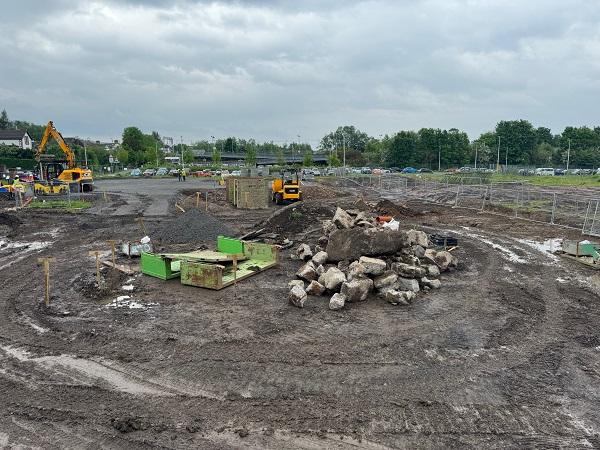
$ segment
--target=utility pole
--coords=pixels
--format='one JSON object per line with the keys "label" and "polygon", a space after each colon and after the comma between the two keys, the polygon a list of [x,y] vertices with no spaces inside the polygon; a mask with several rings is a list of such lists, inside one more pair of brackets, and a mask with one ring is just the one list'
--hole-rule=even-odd
{"label": "utility pole", "polygon": [[156,159],[156,163],[157,169],[159,164],[158,157],[158,142],[155,142],[155,151]]}
{"label": "utility pole", "polygon": [[477,164],[478,150],[478,146],[479,145],[475,144],[475,164],[474,166],[476,170],[477,168]]}
{"label": "utility pole", "polygon": [[180,164],[182,168],[184,168],[183,153],[183,138],[184,137],[180,136],[181,144],[181,149],[180,153],[181,155],[181,159]]}
{"label": "utility pole", "polygon": [[438,138],[438,172],[441,172],[441,144]]}
{"label": "utility pole", "polygon": [[505,167],[506,169],[504,170],[507,170],[508,162],[508,147],[506,147],[505,160]]}
{"label": "utility pole", "polygon": [[84,152],[85,164],[86,170],[88,167],[87,151],[86,146],[86,142],[85,138],[83,142],[84,146]]}
{"label": "utility pole", "polygon": [[568,140],[568,146],[567,163],[566,170],[568,170],[569,169],[570,161],[571,142],[571,141],[570,137]]}
{"label": "utility pole", "polygon": [[343,147],[343,174],[346,175],[346,156],[345,139],[345,135],[342,131]]}
{"label": "utility pole", "polygon": [[497,164],[496,171],[498,172],[500,168],[500,163],[499,165],[500,157],[500,145],[501,139],[499,135],[498,137],[498,141],[497,158]]}

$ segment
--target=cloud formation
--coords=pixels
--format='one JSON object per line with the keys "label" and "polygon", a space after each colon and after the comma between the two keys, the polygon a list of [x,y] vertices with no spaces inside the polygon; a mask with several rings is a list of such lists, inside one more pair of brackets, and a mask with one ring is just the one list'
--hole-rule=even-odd
{"label": "cloud formation", "polygon": [[0,105],[14,118],[43,122],[52,118],[65,134],[107,138],[119,136],[124,126],[132,125],[188,140],[233,135],[261,140],[290,141],[301,139],[315,144],[322,135],[341,124],[352,124],[374,135],[427,126],[464,129],[473,137],[504,119],[524,118],[559,132],[567,125],[596,124],[600,86],[600,4],[591,0],[560,1],[556,0],[470,0],[270,1],[48,0],[42,9],[35,0],[22,0],[5,7],[0,20],[0,47],[4,50],[0,67]]}

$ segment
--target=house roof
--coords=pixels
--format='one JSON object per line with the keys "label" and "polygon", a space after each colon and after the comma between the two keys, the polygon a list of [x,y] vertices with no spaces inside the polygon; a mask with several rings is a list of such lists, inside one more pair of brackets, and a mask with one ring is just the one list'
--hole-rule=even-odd
{"label": "house roof", "polygon": [[23,138],[23,137],[27,132],[22,130],[10,129],[0,129],[0,140],[19,140]]}

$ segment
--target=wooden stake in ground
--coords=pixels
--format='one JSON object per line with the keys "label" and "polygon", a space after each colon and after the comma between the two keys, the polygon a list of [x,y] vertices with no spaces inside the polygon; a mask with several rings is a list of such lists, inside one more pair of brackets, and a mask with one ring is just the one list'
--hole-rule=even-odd
{"label": "wooden stake in ground", "polygon": [[233,257],[233,264],[234,284],[234,298],[238,297],[237,296],[237,264],[238,258],[236,254],[235,254],[231,257]]}
{"label": "wooden stake in ground", "polygon": [[108,200],[106,191],[103,190],[103,198],[106,203]]}
{"label": "wooden stake in ground", "polygon": [[116,253],[115,246],[117,241],[115,240],[108,240],[107,242],[111,247],[112,257],[113,269],[116,269]]}
{"label": "wooden stake in ground", "polygon": [[44,272],[45,297],[45,303],[48,307],[50,303],[50,262],[55,261],[55,258],[49,257],[44,258],[38,258],[38,263],[42,264]]}
{"label": "wooden stake in ground", "polygon": [[206,191],[205,196],[205,211],[208,211],[208,191]]}
{"label": "wooden stake in ground", "polygon": [[97,250],[93,251],[89,251],[89,255],[91,256],[95,256],[96,264],[96,275],[98,287],[100,287],[101,282],[100,271],[100,266],[99,253],[101,253]]}
{"label": "wooden stake in ground", "polygon": [[196,192],[196,209],[199,209],[200,201],[200,197],[201,193],[200,192]]}
{"label": "wooden stake in ground", "polygon": [[139,224],[141,229],[144,234],[144,236],[146,236],[148,235],[146,230],[143,217],[139,217],[135,219]]}

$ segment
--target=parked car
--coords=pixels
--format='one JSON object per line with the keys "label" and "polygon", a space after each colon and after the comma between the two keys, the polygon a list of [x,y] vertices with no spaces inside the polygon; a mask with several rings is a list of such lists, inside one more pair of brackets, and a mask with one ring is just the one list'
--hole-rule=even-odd
{"label": "parked car", "polygon": [[465,167],[461,167],[459,170],[460,173],[469,173],[473,172],[473,169],[471,167],[463,166]]}
{"label": "parked car", "polygon": [[141,176],[142,175],[142,171],[139,169],[134,169],[130,172],[130,176],[137,177]]}
{"label": "parked car", "polygon": [[367,167],[363,167],[361,170],[361,173],[364,174],[371,174],[372,172],[371,168]]}
{"label": "parked car", "polygon": [[564,169],[555,169],[554,171],[554,175],[557,176],[564,176],[566,174],[566,170]]}
{"label": "parked car", "polygon": [[235,170],[231,172],[231,176],[241,176],[241,171],[239,170]]}
{"label": "parked car", "polygon": [[168,169],[163,167],[161,168],[160,168],[156,171],[155,176],[163,176],[168,175]]}
{"label": "parked car", "polygon": [[420,173],[433,173],[433,171],[431,169],[427,168],[421,168],[417,171]]}
{"label": "parked car", "polygon": [[156,171],[156,170],[152,168],[148,168],[150,169],[146,169],[143,173],[143,176],[146,177],[150,177],[155,175]]}
{"label": "parked car", "polygon": [[554,176],[554,168],[538,168],[535,170],[535,174],[539,176]]}
{"label": "parked car", "polygon": [[177,177],[179,173],[179,169],[174,168],[169,171],[169,175]]}
{"label": "parked car", "polygon": [[593,174],[593,170],[591,169],[581,169],[580,174],[581,175],[591,175]]}
{"label": "parked car", "polygon": [[417,173],[417,169],[413,167],[405,167],[402,171],[402,173],[408,173],[410,174]]}
{"label": "parked car", "polygon": [[313,171],[312,171],[314,176],[321,176],[321,171],[318,169],[313,169]]}
{"label": "parked car", "polygon": [[401,172],[401,169],[397,167],[391,167],[390,170],[392,173],[397,173]]}

